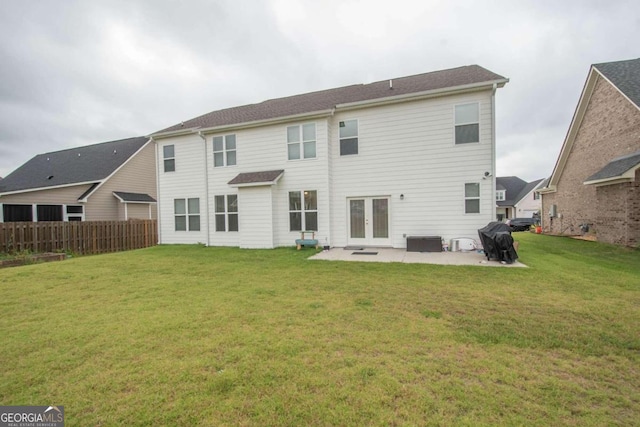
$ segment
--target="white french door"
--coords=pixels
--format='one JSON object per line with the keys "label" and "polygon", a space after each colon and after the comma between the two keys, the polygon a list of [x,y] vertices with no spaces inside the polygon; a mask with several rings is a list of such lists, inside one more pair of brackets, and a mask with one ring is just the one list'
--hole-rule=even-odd
{"label": "white french door", "polygon": [[390,197],[356,197],[347,199],[348,217],[348,246],[355,246],[360,245],[367,246],[391,246],[390,229]]}

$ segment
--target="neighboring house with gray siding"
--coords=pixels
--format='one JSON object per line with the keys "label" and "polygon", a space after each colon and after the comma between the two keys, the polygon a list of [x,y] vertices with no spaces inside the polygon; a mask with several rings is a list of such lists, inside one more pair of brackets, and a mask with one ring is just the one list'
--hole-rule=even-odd
{"label": "neighboring house with gray siding", "polygon": [[538,191],[542,194],[543,206],[543,232],[557,234],[581,234],[587,230],[600,241],[627,246],[636,247],[640,244],[640,58],[592,65],[558,159],[548,185]]}
{"label": "neighboring house with gray siding", "polygon": [[495,94],[509,80],[477,65],[473,65],[366,84],[360,84],[264,101],[260,103],[215,111],[170,127],[151,135],[157,147],[158,182],[159,238],[161,243],[202,243],[215,246],[237,246],[245,248],[269,248],[293,245],[303,231],[313,231],[322,245],[406,247],[406,236],[418,235],[477,238],[477,230],[495,219]]}
{"label": "neighboring house with gray siding", "polygon": [[42,154],[36,156],[0,181],[0,222],[29,221],[85,221],[141,219],[157,218],[156,201],[157,188],[154,144],[146,137],[136,137]]}

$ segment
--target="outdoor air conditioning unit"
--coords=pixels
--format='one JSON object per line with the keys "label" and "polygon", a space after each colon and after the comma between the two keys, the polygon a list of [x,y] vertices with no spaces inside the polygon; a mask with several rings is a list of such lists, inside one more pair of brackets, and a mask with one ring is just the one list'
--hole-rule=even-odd
{"label": "outdoor air conditioning unit", "polygon": [[477,246],[476,242],[472,239],[468,238],[452,238],[450,242],[449,250],[452,252],[463,251],[470,251],[475,250]]}
{"label": "outdoor air conditioning unit", "polygon": [[553,218],[556,217],[557,217],[557,206],[556,204],[552,204],[550,207],[549,212],[549,217]]}

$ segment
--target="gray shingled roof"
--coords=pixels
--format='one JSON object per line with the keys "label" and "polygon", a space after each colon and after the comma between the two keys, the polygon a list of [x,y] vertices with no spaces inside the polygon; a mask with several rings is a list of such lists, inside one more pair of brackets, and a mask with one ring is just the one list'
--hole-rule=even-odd
{"label": "gray shingled roof", "polygon": [[266,171],[243,173],[238,174],[235,178],[228,182],[229,185],[238,185],[249,184],[262,183],[273,182],[279,178],[284,172],[284,170],[273,170],[269,171]]}
{"label": "gray shingled roof", "polygon": [[527,182],[515,176],[510,176],[506,177],[496,177],[496,188],[499,188],[501,186],[506,190],[505,195],[505,200],[495,202],[499,206],[514,206],[517,201],[518,201],[517,197],[520,193],[526,186]]}
{"label": "gray shingled roof", "polygon": [[597,64],[592,65],[601,73],[633,102],[640,109],[640,58],[636,59]]}
{"label": "gray shingled roof", "polygon": [[387,80],[366,84],[359,84],[287,97],[269,100],[256,104],[247,105],[214,111],[162,130],[156,133],[178,131],[183,129],[204,128],[237,124],[282,117],[331,109],[340,104],[362,101],[379,99],[389,97],[480,83],[499,82],[506,83],[507,79],[477,65],[471,65],[451,69],[392,79],[393,90]]}
{"label": "gray shingled roof", "polygon": [[600,170],[586,179],[585,182],[603,180],[605,179],[620,177],[626,172],[640,164],[640,151],[616,158],[611,161]]}
{"label": "gray shingled roof", "polygon": [[514,200],[514,204],[519,202],[528,194],[540,184],[543,180],[544,179],[540,179],[527,183],[525,186],[515,198]]}
{"label": "gray shingled roof", "polygon": [[141,193],[119,192],[113,192],[113,194],[121,200],[125,202],[144,203],[156,203],[156,200],[148,194]]}
{"label": "gray shingled roof", "polygon": [[148,137],[136,137],[126,139],[85,146],[37,155],[14,171],[0,182],[0,193],[19,191],[40,188],[45,188],[77,183],[101,181],[110,175],[144,145],[148,141]]}

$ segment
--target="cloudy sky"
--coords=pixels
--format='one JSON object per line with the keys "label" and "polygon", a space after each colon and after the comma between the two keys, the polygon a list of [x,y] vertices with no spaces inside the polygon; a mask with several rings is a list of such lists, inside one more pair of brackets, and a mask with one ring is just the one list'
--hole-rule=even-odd
{"label": "cloudy sky", "polygon": [[493,1],[369,0],[157,0],[151,1],[115,0],[93,1],[1,0],[0,11],[0,176],[4,176],[38,153],[147,134],[210,111],[285,96],[358,83],[365,83],[476,63],[511,80],[497,95],[497,176],[516,175],[528,180],[550,176],[591,64],[640,57],[640,3],[636,0],[582,1],[554,0]]}

